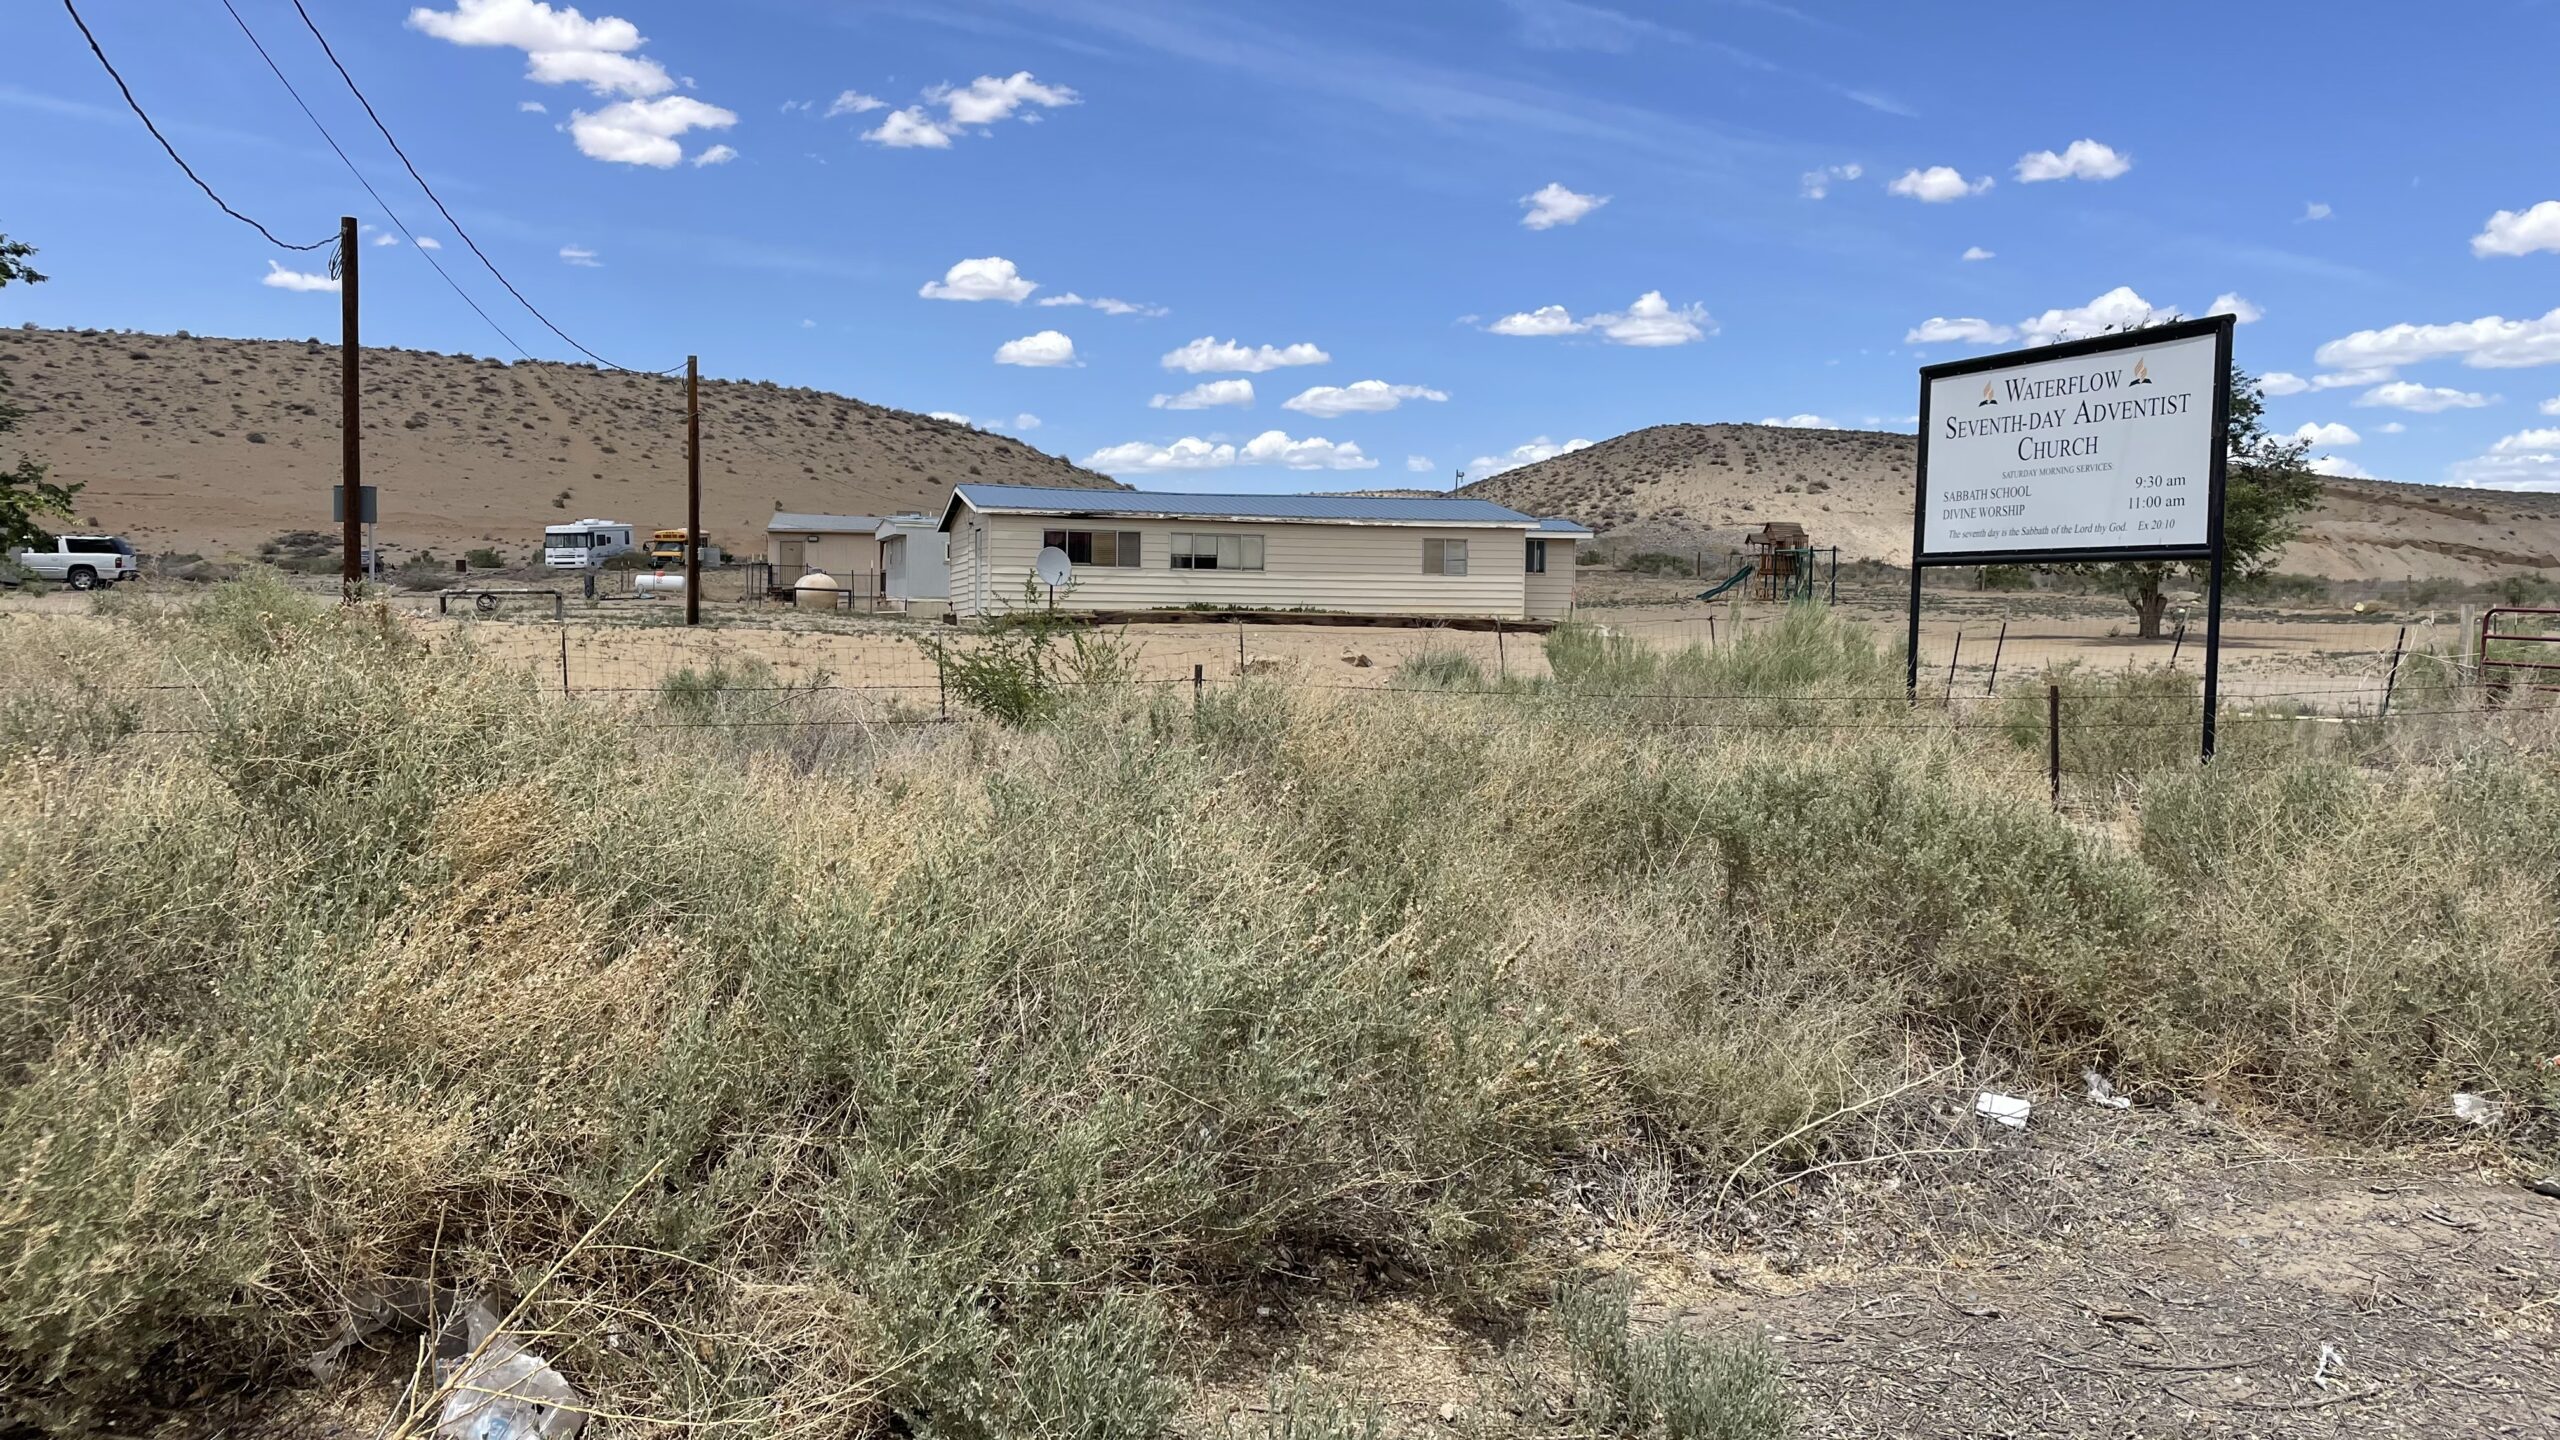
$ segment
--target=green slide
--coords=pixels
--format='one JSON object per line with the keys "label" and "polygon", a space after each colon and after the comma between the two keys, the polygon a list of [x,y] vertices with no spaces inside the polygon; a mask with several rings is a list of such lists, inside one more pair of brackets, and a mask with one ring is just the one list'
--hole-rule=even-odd
{"label": "green slide", "polygon": [[1746,563],[1726,580],[1699,594],[1695,598],[1701,601],[1713,600],[1750,578],[1756,572],[1756,563]]}

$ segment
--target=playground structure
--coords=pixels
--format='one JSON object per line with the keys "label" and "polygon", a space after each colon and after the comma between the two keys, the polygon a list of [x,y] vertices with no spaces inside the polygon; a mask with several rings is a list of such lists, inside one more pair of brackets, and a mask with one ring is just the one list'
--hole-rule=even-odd
{"label": "playground structure", "polygon": [[1695,598],[1712,601],[1747,581],[1755,581],[1756,597],[1775,603],[1821,599],[1837,603],[1838,547],[1816,548],[1802,525],[1792,522],[1766,522],[1759,531],[1745,537],[1744,562],[1733,574]]}

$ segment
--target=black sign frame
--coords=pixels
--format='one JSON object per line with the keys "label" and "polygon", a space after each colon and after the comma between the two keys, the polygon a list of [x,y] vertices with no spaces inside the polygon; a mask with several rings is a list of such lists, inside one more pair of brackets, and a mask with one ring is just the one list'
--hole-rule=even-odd
{"label": "black sign frame", "polygon": [[[1919,424],[1907,637],[1907,687],[1915,704],[1918,696],[1919,640],[1923,577],[1927,569],[1962,565],[2087,563],[2204,560],[2208,565],[2208,608],[2204,658],[2201,757],[2209,761],[2215,753],[2226,549],[2224,528],[2227,482],[2231,368],[2236,316],[2222,315],[2147,327],[2036,348],[1968,358],[1924,367],[1920,370]],[[1933,383],[1941,379],[2200,338],[2214,340],[2212,447],[2208,464],[2207,538],[2202,545],[2086,547],[1929,553],[1925,548],[1932,413],[1930,399]]]}

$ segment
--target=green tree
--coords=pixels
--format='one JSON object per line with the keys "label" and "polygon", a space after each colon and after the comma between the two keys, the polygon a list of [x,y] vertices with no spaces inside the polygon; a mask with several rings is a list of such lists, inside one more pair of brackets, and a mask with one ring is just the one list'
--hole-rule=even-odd
{"label": "green tree", "polygon": [[[2225,440],[2228,457],[2223,515],[2226,582],[2254,579],[2269,573],[2283,550],[2300,532],[2299,517],[2320,498],[2320,479],[2308,466],[2309,443],[2269,433],[2263,425],[2264,402],[2258,380],[2234,364],[2230,372],[2231,402]],[[2199,586],[2209,582],[2209,561],[2185,562],[2120,562],[2051,567],[2095,577],[2115,588],[2136,612],[2141,639],[2160,639],[2167,605],[2166,586],[2178,575]]]}
{"label": "green tree", "polygon": [[[0,471],[0,554],[22,549],[42,538],[45,533],[38,522],[46,517],[70,517],[74,498],[82,487],[49,482],[46,465],[21,452],[12,468]],[[0,234],[0,285],[41,283],[46,277],[26,262],[34,247]],[[5,377],[0,377],[0,437],[15,431],[24,414],[5,399]]]}

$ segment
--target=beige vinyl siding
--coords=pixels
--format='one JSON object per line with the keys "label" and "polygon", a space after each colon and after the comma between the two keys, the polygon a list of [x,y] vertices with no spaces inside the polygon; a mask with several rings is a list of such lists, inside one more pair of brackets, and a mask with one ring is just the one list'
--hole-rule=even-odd
{"label": "beige vinyl siding", "polygon": [[[822,571],[838,579],[849,581],[853,576],[873,574],[878,566],[878,543],[872,535],[822,532],[769,532],[767,539],[767,559],[781,567],[785,541],[800,540],[803,568]],[[777,571],[777,583],[789,585],[799,577],[795,574],[781,574]]]}
{"label": "beige vinyl siding", "polygon": [[979,593],[976,559],[978,548],[976,541],[980,526],[977,514],[964,508],[954,520],[949,533],[949,597],[953,611],[964,615],[977,613]]}
{"label": "beige vinyl siding", "polygon": [[1577,559],[1574,539],[1547,537],[1546,543],[1546,571],[1542,574],[1527,574],[1524,578],[1526,614],[1533,619],[1562,619],[1571,612]]}
{"label": "beige vinyl siding", "polygon": [[[1076,585],[1058,603],[1080,609],[1170,609],[1193,605],[1281,610],[1299,608],[1373,614],[1524,617],[1525,528],[1265,522],[1229,523],[1188,520],[979,515],[964,506],[952,532],[953,606],[969,614],[977,592],[963,580],[968,527],[975,522],[988,530],[987,609],[996,613],[1018,604],[1046,531],[1059,528],[1135,531],[1141,535],[1141,564],[1135,568],[1078,566]],[[1259,535],[1265,540],[1263,570],[1173,570],[1170,539],[1175,533]],[[1452,577],[1422,572],[1426,539],[1467,541],[1468,574]]]}

